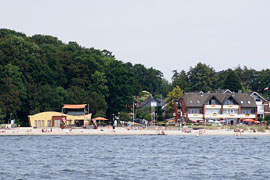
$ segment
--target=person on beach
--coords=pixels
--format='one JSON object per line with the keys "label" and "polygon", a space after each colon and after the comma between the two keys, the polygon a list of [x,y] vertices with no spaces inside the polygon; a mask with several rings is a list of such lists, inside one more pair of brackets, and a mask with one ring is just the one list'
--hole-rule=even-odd
{"label": "person on beach", "polygon": [[163,127],[161,133],[163,135],[165,135],[165,127]]}

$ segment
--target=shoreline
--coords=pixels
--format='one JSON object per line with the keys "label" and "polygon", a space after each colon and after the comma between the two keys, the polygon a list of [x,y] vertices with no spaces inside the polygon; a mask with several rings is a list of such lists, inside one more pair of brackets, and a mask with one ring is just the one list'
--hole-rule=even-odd
{"label": "shoreline", "polygon": [[[4,129],[0,129],[0,136],[64,136],[66,135],[71,136],[69,135],[78,136],[137,136],[135,135],[143,136],[152,135],[150,136],[157,135],[164,135],[159,132],[153,129],[132,130],[128,130],[125,128],[120,127],[116,127],[115,132],[110,129],[106,127],[97,129],[90,129],[76,128],[71,130],[69,129],[52,128],[52,132],[50,132],[51,127],[50,129],[49,127],[49,132],[42,132],[42,129],[34,129],[30,127],[19,127],[21,128]],[[177,130],[165,130],[165,135],[182,136],[236,136],[236,133],[231,130],[219,129],[221,130],[206,130],[205,132],[201,133],[197,130],[193,130],[189,133],[187,133]],[[270,131],[268,130],[265,132],[256,132],[246,131],[240,134],[237,134],[237,136],[270,136]]]}

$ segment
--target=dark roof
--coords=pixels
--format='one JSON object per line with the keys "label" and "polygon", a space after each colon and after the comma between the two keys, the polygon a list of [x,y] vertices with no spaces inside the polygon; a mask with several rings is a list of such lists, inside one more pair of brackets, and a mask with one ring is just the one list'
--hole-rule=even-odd
{"label": "dark roof", "polygon": [[165,100],[158,99],[154,98],[148,98],[148,99],[141,103],[138,107],[138,108],[142,108],[146,106],[151,106],[151,102],[153,102],[153,101],[157,102],[157,106],[161,106],[165,105]]}
{"label": "dark roof", "polygon": [[208,97],[209,96],[204,93],[185,93],[183,97],[185,104],[188,107],[202,107]]}
{"label": "dark roof", "polygon": [[234,100],[238,105],[241,105],[241,107],[248,107],[252,108],[257,107],[255,102],[253,98],[247,93],[185,93],[183,97],[185,104],[188,107],[203,107],[204,103],[205,105],[207,101],[213,98],[217,100],[219,104],[224,104],[226,100],[230,99],[230,98]]}

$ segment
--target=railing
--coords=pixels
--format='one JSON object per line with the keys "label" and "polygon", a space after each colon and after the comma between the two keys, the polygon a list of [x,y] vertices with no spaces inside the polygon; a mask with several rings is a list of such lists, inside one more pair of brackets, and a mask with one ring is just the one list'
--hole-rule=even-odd
{"label": "railing", "polygon": [[188,114],[188,117],[192,118],[196,117],[201,118],[203,118],[203,114]]}
{"label": "railing", "polygon": [[256,115],[254,114],[205,114],[205,118],[210,119],[217,119],[221,118],[225,119],[232,118],[232,119],[239,118],[243,118],[241,119],[248,118],[256,118]]}
{"label": "railing", "polygon": [[205,105],[206,109],[221,109],[221,105]]}
{"label": "railing", "polygon": [[239,109],[239,105],[223,105],[223,109]]}

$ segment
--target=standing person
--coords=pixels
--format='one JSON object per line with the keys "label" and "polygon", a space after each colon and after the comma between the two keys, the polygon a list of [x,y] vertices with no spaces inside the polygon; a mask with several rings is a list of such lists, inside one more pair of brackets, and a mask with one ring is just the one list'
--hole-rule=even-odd
{"label": "standing person", "polygon": [[113,129],[114,133],[115,132],[115,128],[117,125],[117,120],[114,120]]}

